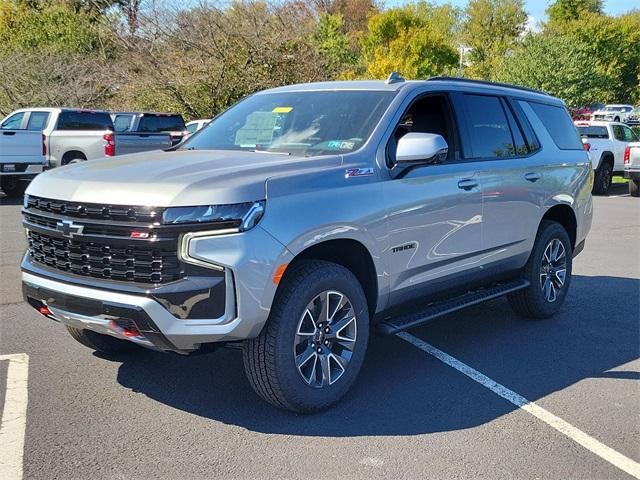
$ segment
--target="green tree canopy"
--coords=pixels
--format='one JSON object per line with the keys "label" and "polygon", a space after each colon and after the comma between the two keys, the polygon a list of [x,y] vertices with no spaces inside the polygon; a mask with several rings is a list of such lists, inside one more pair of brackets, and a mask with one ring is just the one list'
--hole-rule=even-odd
{"label": "green tree canopy", "polygon": [[554,33],[528,34],[519,48],[506,56],[496,76],[498,80],[539,89],[561,98],[568,104],[572,106],[584,105],[602,97],[607,85],[607,78],[599,71],[597,61],[588,46],[568,36]]}
{"label": "green tree canopy", "polygon": [[442,73],[455,67],[459,58],[455,40],[455,35],[458,23],[459,11],[449,6],[435,7],[425,1],[398,8],[394,8],[374,16],[369,20],[367,32],[362,42],[363,56],[366,63],[367,74],[374,78],[386,78],[391,71],[397,71],[408,78],[424,78]]}
{"label": "green tree canopy", "polygon": [[472,64],[466,73],[467,76],[488,79],[492,78],[506,52],[516,46],[525,29],[527,19],[527,15],[523,5],[523,0],[471,0],[465,10],[466,20],[464,24],[463,39],[467,46],[471,48],[469,55]]}
{"label": "green tree canopy", "polygon": [[563,22],[564,21],[576,20],[586,13],[592,13],[603,14],[603,0],[557,0],[547,8],[546,12],[551,23]]}

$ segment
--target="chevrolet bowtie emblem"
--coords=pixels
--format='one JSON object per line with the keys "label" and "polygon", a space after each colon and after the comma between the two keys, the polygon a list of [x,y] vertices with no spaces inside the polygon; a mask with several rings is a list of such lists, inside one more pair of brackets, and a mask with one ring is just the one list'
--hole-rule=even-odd
{"label": "chevrolet bowtie emblem", "polygon": [[56,227],[57,231],[61,232],[65,237],[71,238],[76,235],[82,235],[84,227],[83,225],[78,225],[68,220],[64,220],[56,223]]}

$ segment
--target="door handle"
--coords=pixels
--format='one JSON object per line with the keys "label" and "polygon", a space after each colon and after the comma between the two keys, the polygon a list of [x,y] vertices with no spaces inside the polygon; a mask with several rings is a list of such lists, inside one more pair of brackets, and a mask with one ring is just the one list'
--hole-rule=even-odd
{"label": "door handle", "polygon": [[3,133],[3,135],[12,136],[16,134],[16,132],[14,131],[6,131],[1,133]]}
{"label": "door handle", "polygon": [[458,188],[468,191],[476,187],[478,187],[478,183],[476,180],[472,179],[463,179],[465,180],[460,180],[458,183]]}
{"label": "door handle", "polygon": [[534,172],[531,172],[524,175],[524,176],[526,180],[531,182],[535,182],[542,178],[542,174]]}

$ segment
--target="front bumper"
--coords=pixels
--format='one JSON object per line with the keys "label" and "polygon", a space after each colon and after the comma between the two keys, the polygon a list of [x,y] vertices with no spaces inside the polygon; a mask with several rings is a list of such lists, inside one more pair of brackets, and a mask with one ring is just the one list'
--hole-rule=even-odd
{"label": "front bumper", "polygon": [[[22,265],[23,292],[26,301],[35,308],[48,307],[51,318],[69,326],[88,329],[138,343],[158,350],[191,353],[210,343],[239,341],[258,335],[267,319],[277,285],[271,280],[278,266],[291,260],[291,253],[258,225],[246,233],[229,235],[195,236],[187,241],[185,255],[204,264],[209,263],[224,268],[224,312],[216,318],[203,318],[201,308],[198,315],[181,315],[180,312],[189,311],[187,303],[198,302],[204,294],[192,294],[202,287],[201,282],[193,282],[193,290],[181,292],[170,298],[163,292],[133,290],[106,280],[85,278],[63,273],[58,274],[30,263],[27,256]],[[141,336],[131,336],[126,327],[131,323]],[[179,282],[175,282],[164,287],[175,286]]]}

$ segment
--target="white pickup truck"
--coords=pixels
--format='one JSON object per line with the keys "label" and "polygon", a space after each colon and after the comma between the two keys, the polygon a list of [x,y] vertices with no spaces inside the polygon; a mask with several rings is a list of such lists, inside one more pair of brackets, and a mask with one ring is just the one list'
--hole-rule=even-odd
{"label": "white pickup truck", "polygon": [[15,197],[22,194],[29,180],[39,173],[43,171],[45,164],[45,150],[44,139],[38,124],[38,118],[26,118],[22,116],[6,120],[0,124],[0,187],[5,194],[10,197]]}
{"label": "white pickup truck", "polygon": [[636,142],[629,144],[629,148],[624,158],[624,178],[629,179],[629,194],[634,197],[640,197],[640,142]]}
{"label": "white pickup truck", "polygon": [[576,121],[575,123],[586,149],[589,153],[595,173],[595,177],[593,189],[593,194],[607,195],[612,182],[613,173],[622,174],[625,167],[624,159],[629,150],[629,144],[639,140],[633,130],[626,125],[618,122],[584,121]]}

